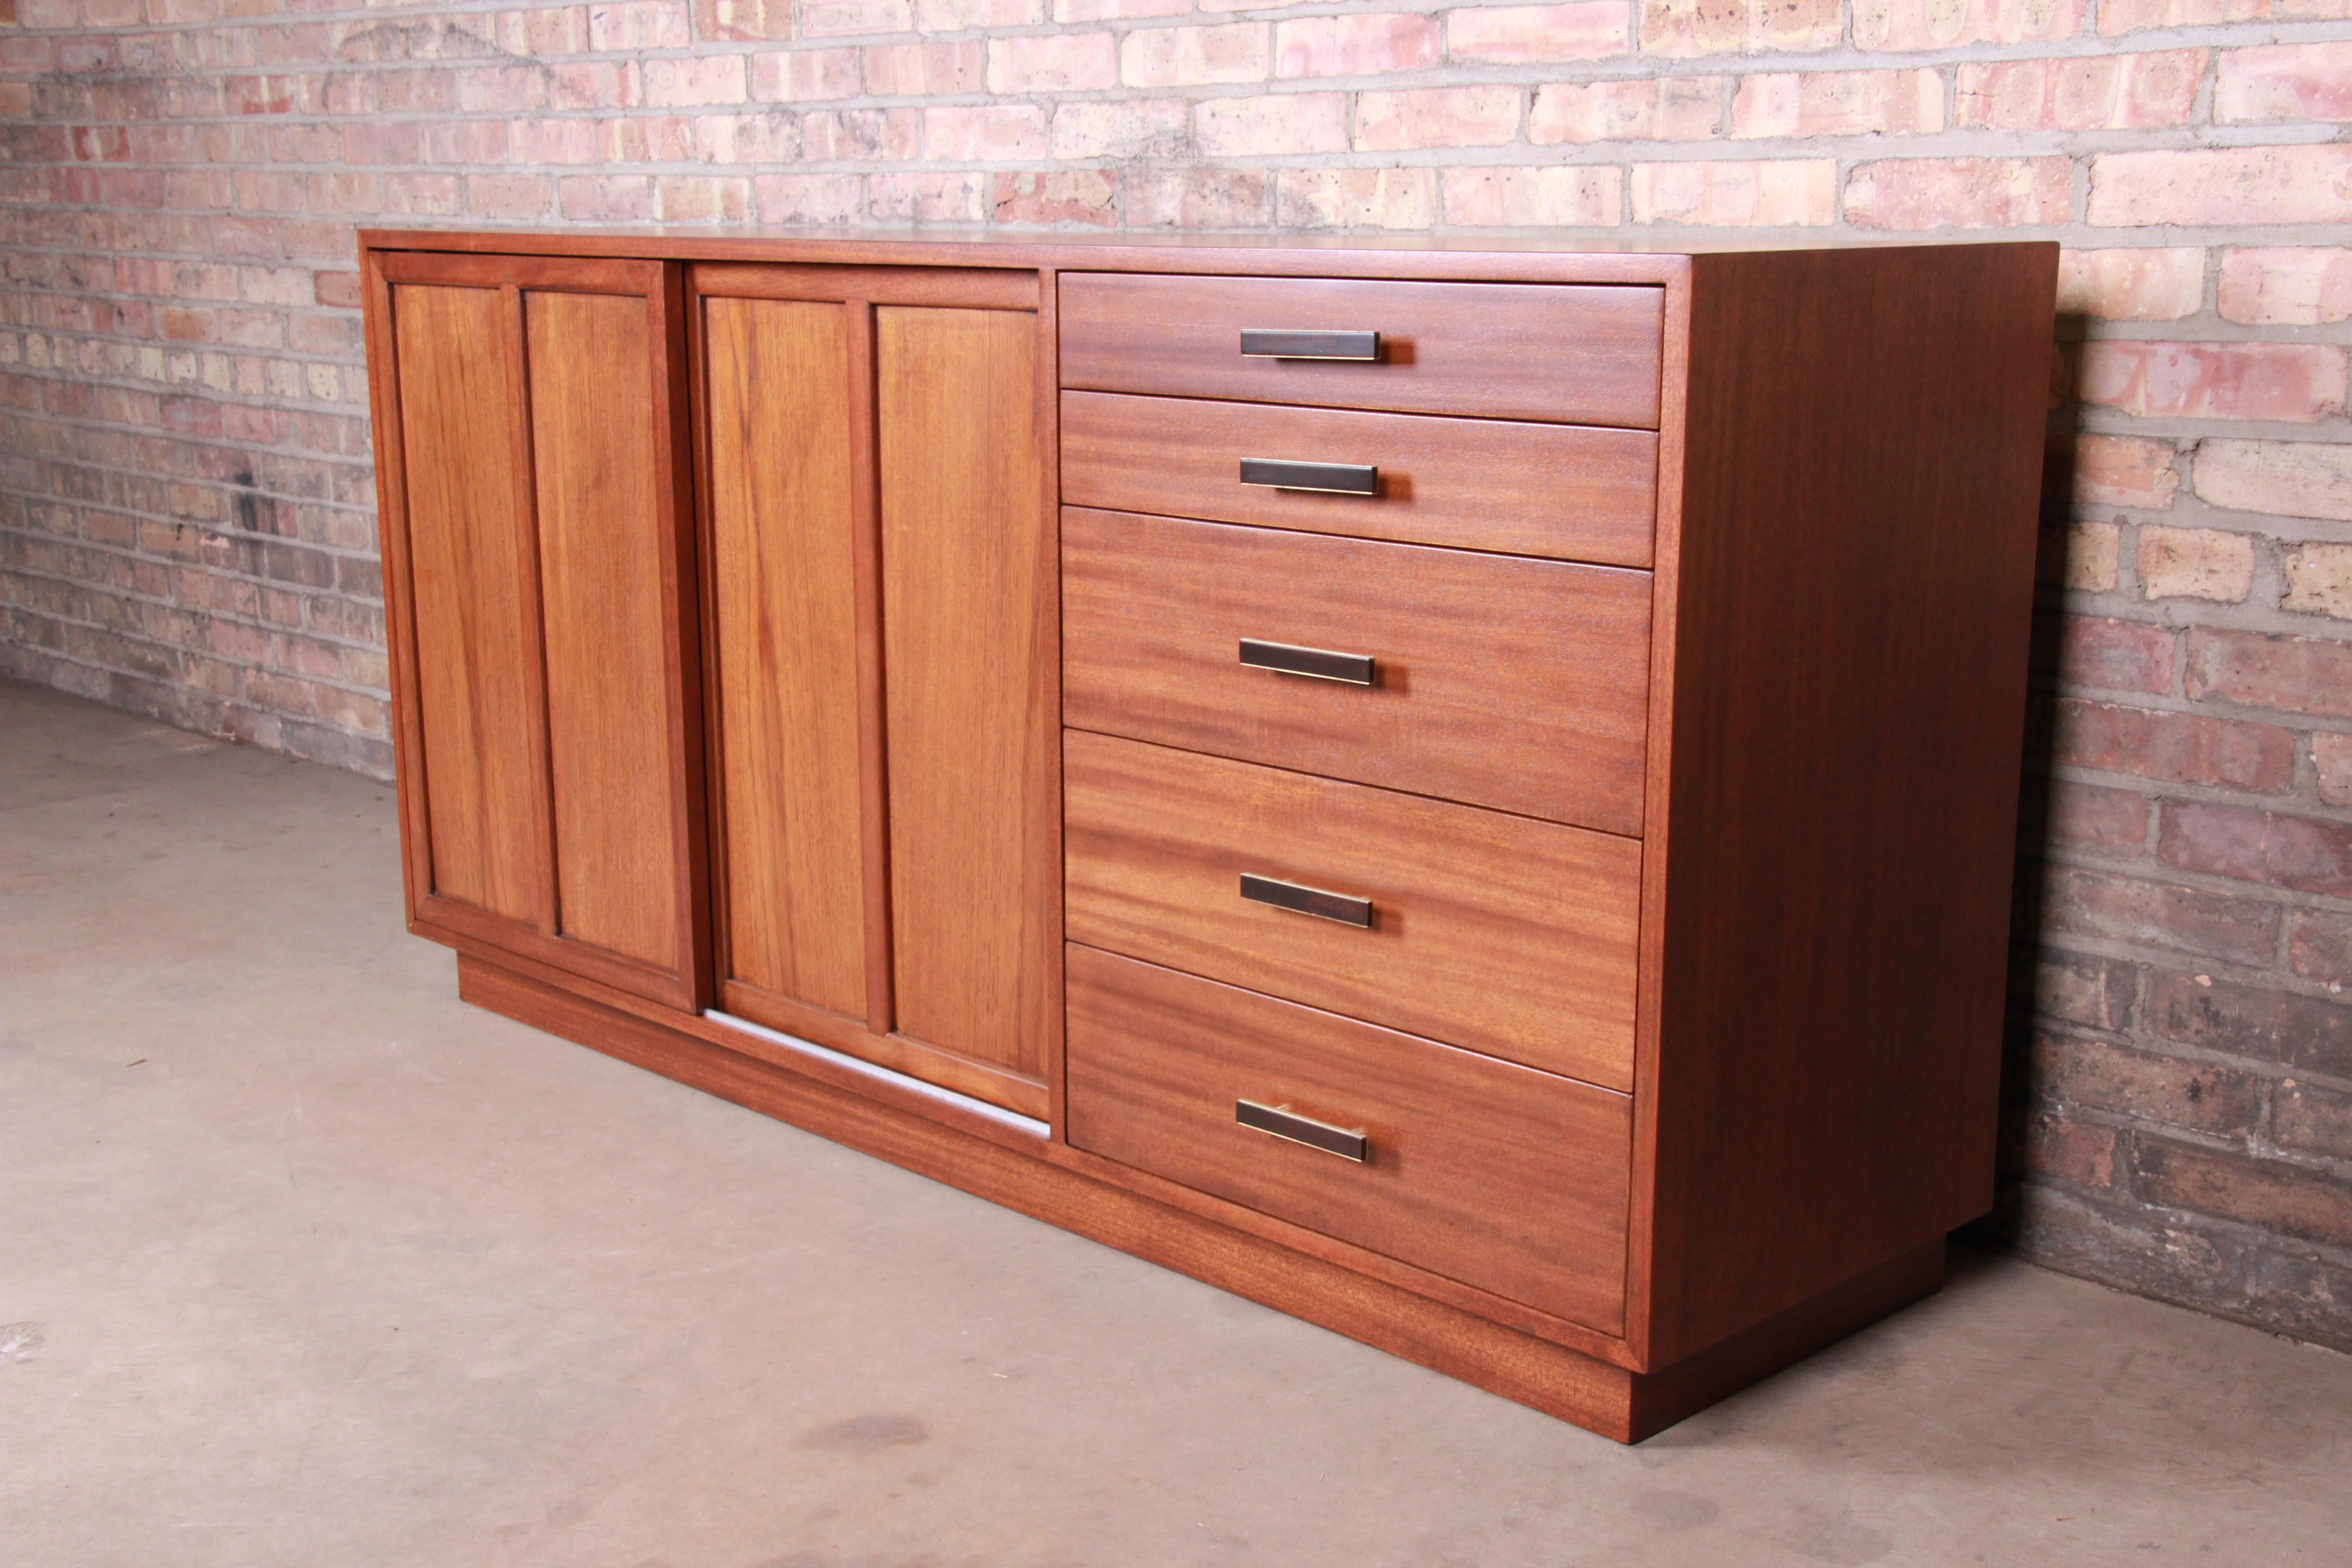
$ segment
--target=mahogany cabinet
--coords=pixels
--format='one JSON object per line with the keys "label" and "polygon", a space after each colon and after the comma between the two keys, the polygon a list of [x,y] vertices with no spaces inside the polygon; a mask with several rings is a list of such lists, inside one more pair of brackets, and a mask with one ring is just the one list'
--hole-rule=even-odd
{"label": "mahogany cabinet", "polygon": [[2041,436],[2057,250],[2046,244],[1665,254],[650,234],[363,233],[410,926],[456,948],[465,997],[1620,1438],[1633,1441],[1936,1289],[1948,1231],[1988,1209]]}

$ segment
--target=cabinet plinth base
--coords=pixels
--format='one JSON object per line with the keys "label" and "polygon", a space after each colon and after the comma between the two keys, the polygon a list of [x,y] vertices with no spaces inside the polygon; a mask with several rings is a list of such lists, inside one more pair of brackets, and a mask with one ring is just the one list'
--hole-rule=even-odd
{"label": "cabinet plinth base", "polygon": [[866,1100],[852,1092],[574,994],[467,953],[458,954],[461,999],[708,1092],[930,1178],[1264,1304],[1621,1442],[1636,1442],[1937,1289],[1945,1275],[1943,1241],[1916,1248],[1711,1349],[1655,1373],[1633,1373],[1103,1182],[1036,1155]]}

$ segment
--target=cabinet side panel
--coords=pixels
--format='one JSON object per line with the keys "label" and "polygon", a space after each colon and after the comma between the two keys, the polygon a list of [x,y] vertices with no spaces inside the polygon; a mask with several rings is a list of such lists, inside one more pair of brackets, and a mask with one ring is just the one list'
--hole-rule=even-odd
{"label": "cabinet side panel", "polygon": [[515,324],[510,296],[497,289],[400,285],[392,288],[404,450],[385,458],[404,464],[417,649],[417,692],[434,892],[522,922],[539,921],[546,878],[546,822],[533,742],[539,722],[529,677],[537,654],[529,616],[530,524],[510,445],[520,413],[509,374]]}
{"label": "cabinet side panel", "polygon": [[644,297],[533,291],[524,296],[543,595],[550,743],[562,934],[673,972],[684,969],[683,935],[673,895],[676,833],[684,815],[670,773],[671,689],[662,599],[667,540],[655,444],[668,427],[650,405],[652,337]]}
{"label": "cabinet side panel", "polygon": [[712,542],[728,898],[723,958],[728,977],[853,1016],[866,1010],[865,904],[862,858],[847,322],[842,304],[715,298],[704,301]]}
{"label": "cabinet side panel", "polygon": [[1035,1079],[1044,1076],[1059,878],[1054,843],[1038,830],[1032,803],[1053,796],[1058,679],[1040,638],[1040,604],[1054,595],[1036,418],[1034,314],[1000,310],[878,306],[876,316],[885,663],[889,736],[889,812],[898,1023],[900,1032]]}
{"label": "cabinet side panel", "polygon": [[1697,257],[1694,261],[1685,484],[1680,538],[1659,1068],[1651,1368],[1655,1369],[1930,1243],[1990,1205],[1993,1079],[1998,1059],[2056,247],[2006,245]]}

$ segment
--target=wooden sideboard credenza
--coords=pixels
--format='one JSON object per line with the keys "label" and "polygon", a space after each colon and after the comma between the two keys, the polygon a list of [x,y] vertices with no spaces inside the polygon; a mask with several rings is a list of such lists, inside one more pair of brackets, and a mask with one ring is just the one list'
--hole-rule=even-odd
{"label": "wooden sideboard credenza", "polygon": [[1990,1208],[2038,491],[2057,262],[2054,244],[1665,253],[1207,242],[962,241],[679,231],[552,234],[370,230],[361,235],[409,927],[455,948],[465,998],[1622,1440],[1636,1440],[1937,1288],[1948,1232]]}

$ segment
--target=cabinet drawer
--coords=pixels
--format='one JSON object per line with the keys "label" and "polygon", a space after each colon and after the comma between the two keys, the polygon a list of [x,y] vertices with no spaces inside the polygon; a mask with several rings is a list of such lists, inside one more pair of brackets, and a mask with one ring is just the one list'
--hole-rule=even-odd
{"label": "cabinet drawer", "polygon": [[[1063,521],[1064,713],[1068,725],[1630,834],[1641,832],[1650,587],[1647,573],[1068,508]],[[1321,679],[1243,662],[1243,638],[1264,644],[1251,658],[1299,663],[1282,647],[1340,652],[1369,663]]]}
{"label": "cabinet drawer", "polygon": [[[1591,286],[1063,273],[1058,279],[1062,384],[1100,390],[1657,428],[1664,291],[1652,286]],[[1378,333],[1378,358],[1363,361],[1244,354],[1243,332]],[[1349,353],[1354,344],[1251,344]]]}
{"label": "cabinet drawer", "polygon": [[[1622,1331],[1631,1131],[1628,1097],[1074,944],[1067,952],[1068,1129],[1073,1145],[1612,1334]],[[1282,1125],[1247,1104],[1362,1137],[1360,1162],[1243,1124],[1240,1114]]]}
{"label": "cabinet drawer", "polygon": [[[1069,939],[1619,1089],[1631,1087],[1640,846],[1633,840],[1533,819],[1072,730],[1065,734],[1066,923]],[[1265,898],[1308,897],[1332,919],[1260,900]],[[1243,878],[1264,879],[1244,897]]]}
{"label": "cabinet drawer", "polygon": [[[1640,567],[1651,563],[1656,473],[1656,437],[1637,431],[1066,392],[1062,395],[1062,496],[1069,504]],[[1244,480],[1243,464],[1254,460],[1374,468],[1370,493],[1330,493]]]}

